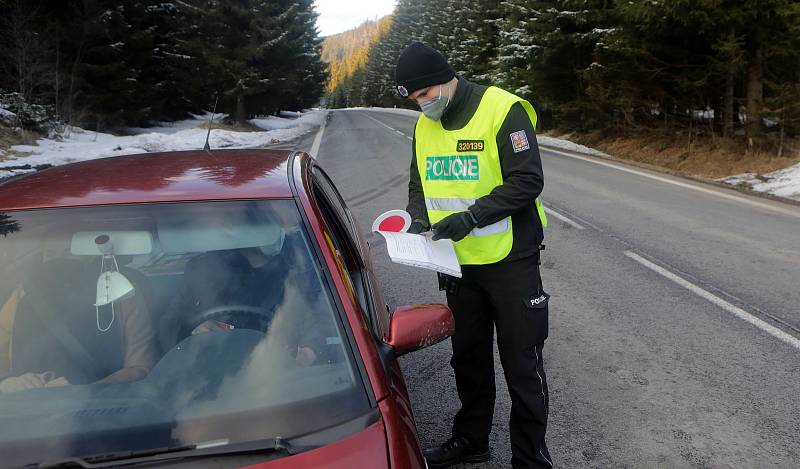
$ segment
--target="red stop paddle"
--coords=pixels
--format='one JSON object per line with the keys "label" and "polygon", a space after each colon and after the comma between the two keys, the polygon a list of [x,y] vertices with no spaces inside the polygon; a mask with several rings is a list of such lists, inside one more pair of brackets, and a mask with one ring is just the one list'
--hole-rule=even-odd
{"label": "red stop paddle", "polygon": [[379,231],[398,232],[403,231],[405,225],[405,221],[402,217],[398,216],[391,216],[381,221],[379,225]]}
{"label": "red stop paddle", "polygon": [[390,210],[377,217],[373,223],[372,228],[373,231],[393,232],[405,232],[411,224],[411,218],[409,214],[402,210]]}

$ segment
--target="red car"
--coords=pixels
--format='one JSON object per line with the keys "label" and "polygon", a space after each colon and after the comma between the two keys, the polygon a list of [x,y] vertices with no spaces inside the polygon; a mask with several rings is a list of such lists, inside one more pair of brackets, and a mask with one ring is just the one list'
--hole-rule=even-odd
{"label": "red car", "polygon": [[450,311],[443,305],[404,306],[389,314],[371,269],[368,250],[350,213],[330,179],[308,154],[260,150],[193,151],[123,156],[65,165],[0,183],[0,467],[94,467],[167,465],[171,467],[356,468],[425,468],[405,383],[396,356],[445,340],[455,329]]}

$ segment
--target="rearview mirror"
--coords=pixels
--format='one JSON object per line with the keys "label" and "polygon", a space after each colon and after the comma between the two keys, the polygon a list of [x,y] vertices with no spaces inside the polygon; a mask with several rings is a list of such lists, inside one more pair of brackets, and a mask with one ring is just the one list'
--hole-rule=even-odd
{"label": "rearview mirror", "polygon": [[392,347],[396,355],[402,355],[437,343],[451,336],[455,330],[454,320],[451,312],[447,306],[439,304],[425,304],[399,307],[393,313],[390,324],[390,333],[386,343]]}

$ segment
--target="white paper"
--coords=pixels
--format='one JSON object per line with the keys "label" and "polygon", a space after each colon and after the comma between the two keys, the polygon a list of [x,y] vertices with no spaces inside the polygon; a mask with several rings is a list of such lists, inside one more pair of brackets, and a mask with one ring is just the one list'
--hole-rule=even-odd
{"label": "white paper", "polygon": [[417,234],[378,231],[385,239],[388,253],[392,261],[396,263],[433,270],[457,277],[461,277],[461,270],[452,241],[447,239],[434,241],[428,236]]}

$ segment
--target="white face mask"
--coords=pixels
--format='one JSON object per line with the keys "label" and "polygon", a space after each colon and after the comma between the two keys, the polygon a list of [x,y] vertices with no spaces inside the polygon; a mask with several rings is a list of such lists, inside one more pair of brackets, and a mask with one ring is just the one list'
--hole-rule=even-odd
{"label": "white face mask", "polygon": [[439,96],[430,100],[424,102],[420,104],[421,111],[425,116],[431,120],[436,121],[440,120],[450,101],[450,96],[451,85],[448,83],[448,95],[446,100],[443,100],[442,91],[443,85],[440,85],[439,92]]}
{"label": "white face mask", "polygon": [[101,306],[125,299],[133,295],[135,290],[133,286],[130,282],[124,275],[117,271],[107,271],[101,273],[97,281],[96,301],[95,306]]}
{"label": "white face mask", "polygon": [[[98,278],[96,293],[96,301],[94,305],[96,309],[96,321],[97,327],[100,332],[107,332],[113,324],[115,318],[114,303],[132,297],[135,293],[135,288],[131,283],[119,270],[115,257],[112,255],[104,255],[101,265],[101,272]],[[100,307],[111,304],[111,319],[105,327],[101,326],[100,315]],[[106,268],[106,263],[110,264]]]}

